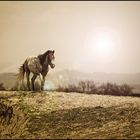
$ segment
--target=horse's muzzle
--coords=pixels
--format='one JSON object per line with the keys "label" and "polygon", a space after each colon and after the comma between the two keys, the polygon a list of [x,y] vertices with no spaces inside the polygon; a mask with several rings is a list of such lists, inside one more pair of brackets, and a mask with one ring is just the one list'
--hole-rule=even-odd
{"label": "horse's muzzle", "polygon": [[53,68],[55,67],[55,64],[52,64],[50,65],[52,69]]}

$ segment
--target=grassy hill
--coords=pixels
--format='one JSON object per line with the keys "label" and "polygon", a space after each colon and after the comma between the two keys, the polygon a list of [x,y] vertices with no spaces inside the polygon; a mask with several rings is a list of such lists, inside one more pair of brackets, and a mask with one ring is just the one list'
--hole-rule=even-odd
{"label": "grassy hill", "polygon": [[132,139],[140,138],[140,98],[136,97],[124,97],[120,96],[118,97],[114,96],[96,95],[91,95],[76,93],[52,92],[35,92],[37,93],[16,91],[11,92],[5,91],[0,91],[0,102],[1,102],[10,106],[13,106],[15,116],[14,114],[9,125],[1,125],[0,130],[0,138],[60,138],[81,138],[85,139],[92,138],[101,139],[126,138],[134,138]]}

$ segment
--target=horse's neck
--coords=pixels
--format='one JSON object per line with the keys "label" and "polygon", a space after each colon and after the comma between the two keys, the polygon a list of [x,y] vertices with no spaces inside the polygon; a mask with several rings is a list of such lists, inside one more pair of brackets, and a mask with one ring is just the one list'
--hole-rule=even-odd
{"label": "horse's neck", "polygon": [[49,64],[47,59],[42,66],[42,74],[44,78],[47,74],[49,70]]}
{"label": "horse's neck", "polygon": [[47,68],[48,64],[48,56],[46,54],[42,54],[38,56],[39,59],[42,66],[46,66]]}
{"label": "horse's neck", "polygon": [[43,67],[48,68],[49,63],[48,60],[49,62],[47,55],[46,58],[43,64]]}
{"label": "horse's neck", "polygon": [[[49,70],[49,63],[48,56],[45,54],[41,55],[38,56],[38,57],[40,60],[40,62],[42,66],[42,75],[45,77],[47,74]],[[44,56],[45,55],[47,56]],[[46,58],[45,59],[45,57],[46,57]]]}

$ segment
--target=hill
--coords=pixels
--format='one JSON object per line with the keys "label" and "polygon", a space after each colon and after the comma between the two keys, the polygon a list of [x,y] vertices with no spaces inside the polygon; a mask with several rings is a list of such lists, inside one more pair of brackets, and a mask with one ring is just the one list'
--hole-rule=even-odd
{"label": "hill", "polygon": [[0,73],[0,83],[4,83],[4,86],[7,88],[11,88],[15,85],[16,81],[16,73]]}

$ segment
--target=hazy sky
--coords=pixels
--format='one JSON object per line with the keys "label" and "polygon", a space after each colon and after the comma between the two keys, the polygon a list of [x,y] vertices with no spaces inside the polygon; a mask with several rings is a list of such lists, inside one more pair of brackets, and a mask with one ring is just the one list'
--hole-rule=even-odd
{"label": "hazy sky", "polygon": [[55,71],[63,69],[72,69],[87,72],[106,72],[129,73],[135,73],[140,72],[140,6],[140,2],[127,1],[123,2],[119,1],[112,1],[106,2],[100,1],[96,2],[92,1],[88,2],[84,1],[73,1],[67,2],[63,1],[53,2],[46,1],[42,2],[37,2],[33,1],[27,2],[23,1],[15,2],[1,2],[0,3],[0,72],[17,70],[18,68],[28,56],[37,55],[49,49],[56,50],[56,68],[51,71]]}

